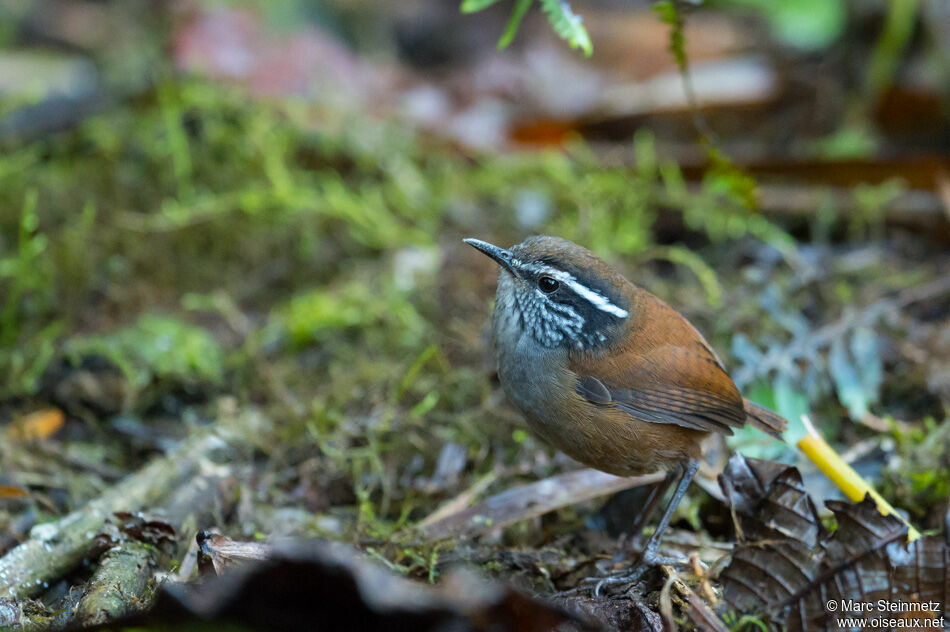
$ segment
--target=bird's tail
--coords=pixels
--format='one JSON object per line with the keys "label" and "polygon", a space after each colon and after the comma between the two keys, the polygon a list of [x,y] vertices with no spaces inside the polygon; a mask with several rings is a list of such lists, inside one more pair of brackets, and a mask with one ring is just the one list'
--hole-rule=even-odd
{"label": "bird's tail", "polygon": [[782,433],[787,429],[787,421],[782,417],[770,410],[744,398],[744,407],[747,417],[747,422],[769,434],[777,438],[782,439]]}

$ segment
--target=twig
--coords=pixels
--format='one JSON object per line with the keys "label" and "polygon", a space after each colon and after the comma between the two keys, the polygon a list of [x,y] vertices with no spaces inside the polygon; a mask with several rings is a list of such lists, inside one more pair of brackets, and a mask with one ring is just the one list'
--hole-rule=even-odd
{"label": "twig", "polygon": [[669,632],[673,632],[679,629],[675,621],[673,614],[671,589],[674,582],[679,579],[671,567],[664,566],[663,571],[667,573],[667,578],[661,590],[659,600],[659,610],[664,623],[664,629]]}
{"label": "twig", "polygon": [[430,539],[479,535],[524,520],[539,516],[559,508],[633,487],[658,482],[666,476],[661,472],[635,477],[618,477],[591,469],[582,469],[553,477],[505,491],[471,507],[443,517],[437,521],[424,521],[426,525],[421,532]]}
{"label": "twig", "polygon": [[950,220],[950,173],[944,170],[940,170],[937,175],[936,180],[937,189],[941,202],[942,208],[947,219]]}
{"label": "twig", "polygon": [[464,510],[472,501],[476,497],[491,485],[498,477],[497,472],[491,471],[477,480],[472,486],[462,492],[452,499],[445,503],[419,523],[417,526],[424,529],[452,515]]}
{"label": "twig", "polygon": [[[758,185],[757,190],[762,211],[779,216],[810,218],[816,217],[817,210],[828,204],[837,211],[839,217],[851,215],[859,211],[860,207],[852,189],[841,187],[818,187],[811,185],[779,184],[770,183]],[[930,191],[919,189],[913,189],[899,192],[895,198],[886,205],[885,218],[887,222],[920,229],[931,229],[946,226],[947,222],[942,211],[940,197]]]}
{"label": "twig", "polygon": [[189,546],[184,554],[180,565],[174,577],[177,581],[183,583],[189,580],[197,565],[197,559],[199,552],[197,540],[191,537]]}
{"label": "twig", "polygon": [[84,470],[92,473],[104,480],[110,482],[119,480],[126,475],[126,472],[118,468],[102,463],[95,463],[67,453],[59,446],[50,445],[43,442],[34,442],[30,447],[31,450],[43,455],[60,461],[67,466],[76,469]]}
{"label": "twig", "polygon": [[671,583],[688,603],[687,616],[697,629],[712,632],[730,632],[722,621],[709,607],[679,576],[671,566],[662,566],[661,568],[668,577],[667,586]]}
{"label": "twig", "polygon": [[0,630],[15,630],[19,632],[31,632],[58,628],[56,615],[41,603],[30,601],[17,601],[0,598]]}
{"label": "twig", "polygon": [[42,591],[45,583],[62,575],[82,562],[97,546],[95,537],[110,516],[119,511],[134,511],[158,501],[170,490],[174,490],[193,477],[201,462],[224,443],[216,434],[200,434],[188,440],[171,454],[157,460],[113,487],[100,497],[55,522],[43,524],[33,528],[30,539],[10,550],[0,561],[0,596],[15,599],[27,598]]}

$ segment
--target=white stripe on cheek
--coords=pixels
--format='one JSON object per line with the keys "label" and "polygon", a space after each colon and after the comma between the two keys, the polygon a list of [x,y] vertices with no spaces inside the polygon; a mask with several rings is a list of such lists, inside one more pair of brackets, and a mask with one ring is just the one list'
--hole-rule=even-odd
{"label": "white stripe on cheek", "polygon": [[627,311],[611,303],[607,298],[578,282],[570,273],[548,266],[540,266],[536,264],[526,264],[516,259],[511,262],[528,271],[548,276],[562,282],[577,294],[592,304],[595,308],[621,318],[625,318],[629,315]]}
{"label": "white stripe on cheek", "polygon": [[574,291],[587,300],[598,309],[605,312],[610,313],[620,318],[627,318],[628,312],[610,303],[606,298],[583,285],[572,278],[564,282]]}

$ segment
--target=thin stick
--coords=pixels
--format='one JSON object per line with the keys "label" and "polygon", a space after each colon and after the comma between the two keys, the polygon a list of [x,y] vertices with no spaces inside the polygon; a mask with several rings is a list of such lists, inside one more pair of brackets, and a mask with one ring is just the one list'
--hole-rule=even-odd
{"label": "thin stick", "polygon": [[458,495],[441,506],[422,521],[417,526],[424,529],[431,525],[449,517],[462,511],[471,504],[472,500],[479,495],[493,483],[498,477],[497,472],[491,471],[477,480],[473,485]]}
{"label": "thin stick", "polygon": [[95,536],[109,517],[117,511],[134,511],[154,503],[192,478],[202,462],[215,450],[226,444],[215,434],[200,434],[186,441],[178,449],[164,457],[157,459],[143,469],[120,482],[100,497],[57,521],[43,524],[33,528],[29,539],[9,551],[0,560],[0,597],[23,599],[43,591],[45,583],[57,578],[82,562],[97,546]]}
{"label": "thin stick", "polygon": [[536,517],[560,508],[637,486],[654,483],[664,479],[665,474],[660,472],[634,477],[618,477],[591,469],[582,469],[549,478],[505,491],[471,507],[443,517],[436,521],[426,521],[422,533],[432,539],[480,535],[520,521]]}

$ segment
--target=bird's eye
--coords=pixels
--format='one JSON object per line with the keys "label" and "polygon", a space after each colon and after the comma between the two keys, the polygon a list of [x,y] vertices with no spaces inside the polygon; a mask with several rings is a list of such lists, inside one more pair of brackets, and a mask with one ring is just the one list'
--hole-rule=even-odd
{"label": "bird's eye", "polygon": [[557,290],[559,286],[559,282],[553,278],[546,276],[542,276],[538,282],[538,286],[543,292],[548,294],[552,293]]}

